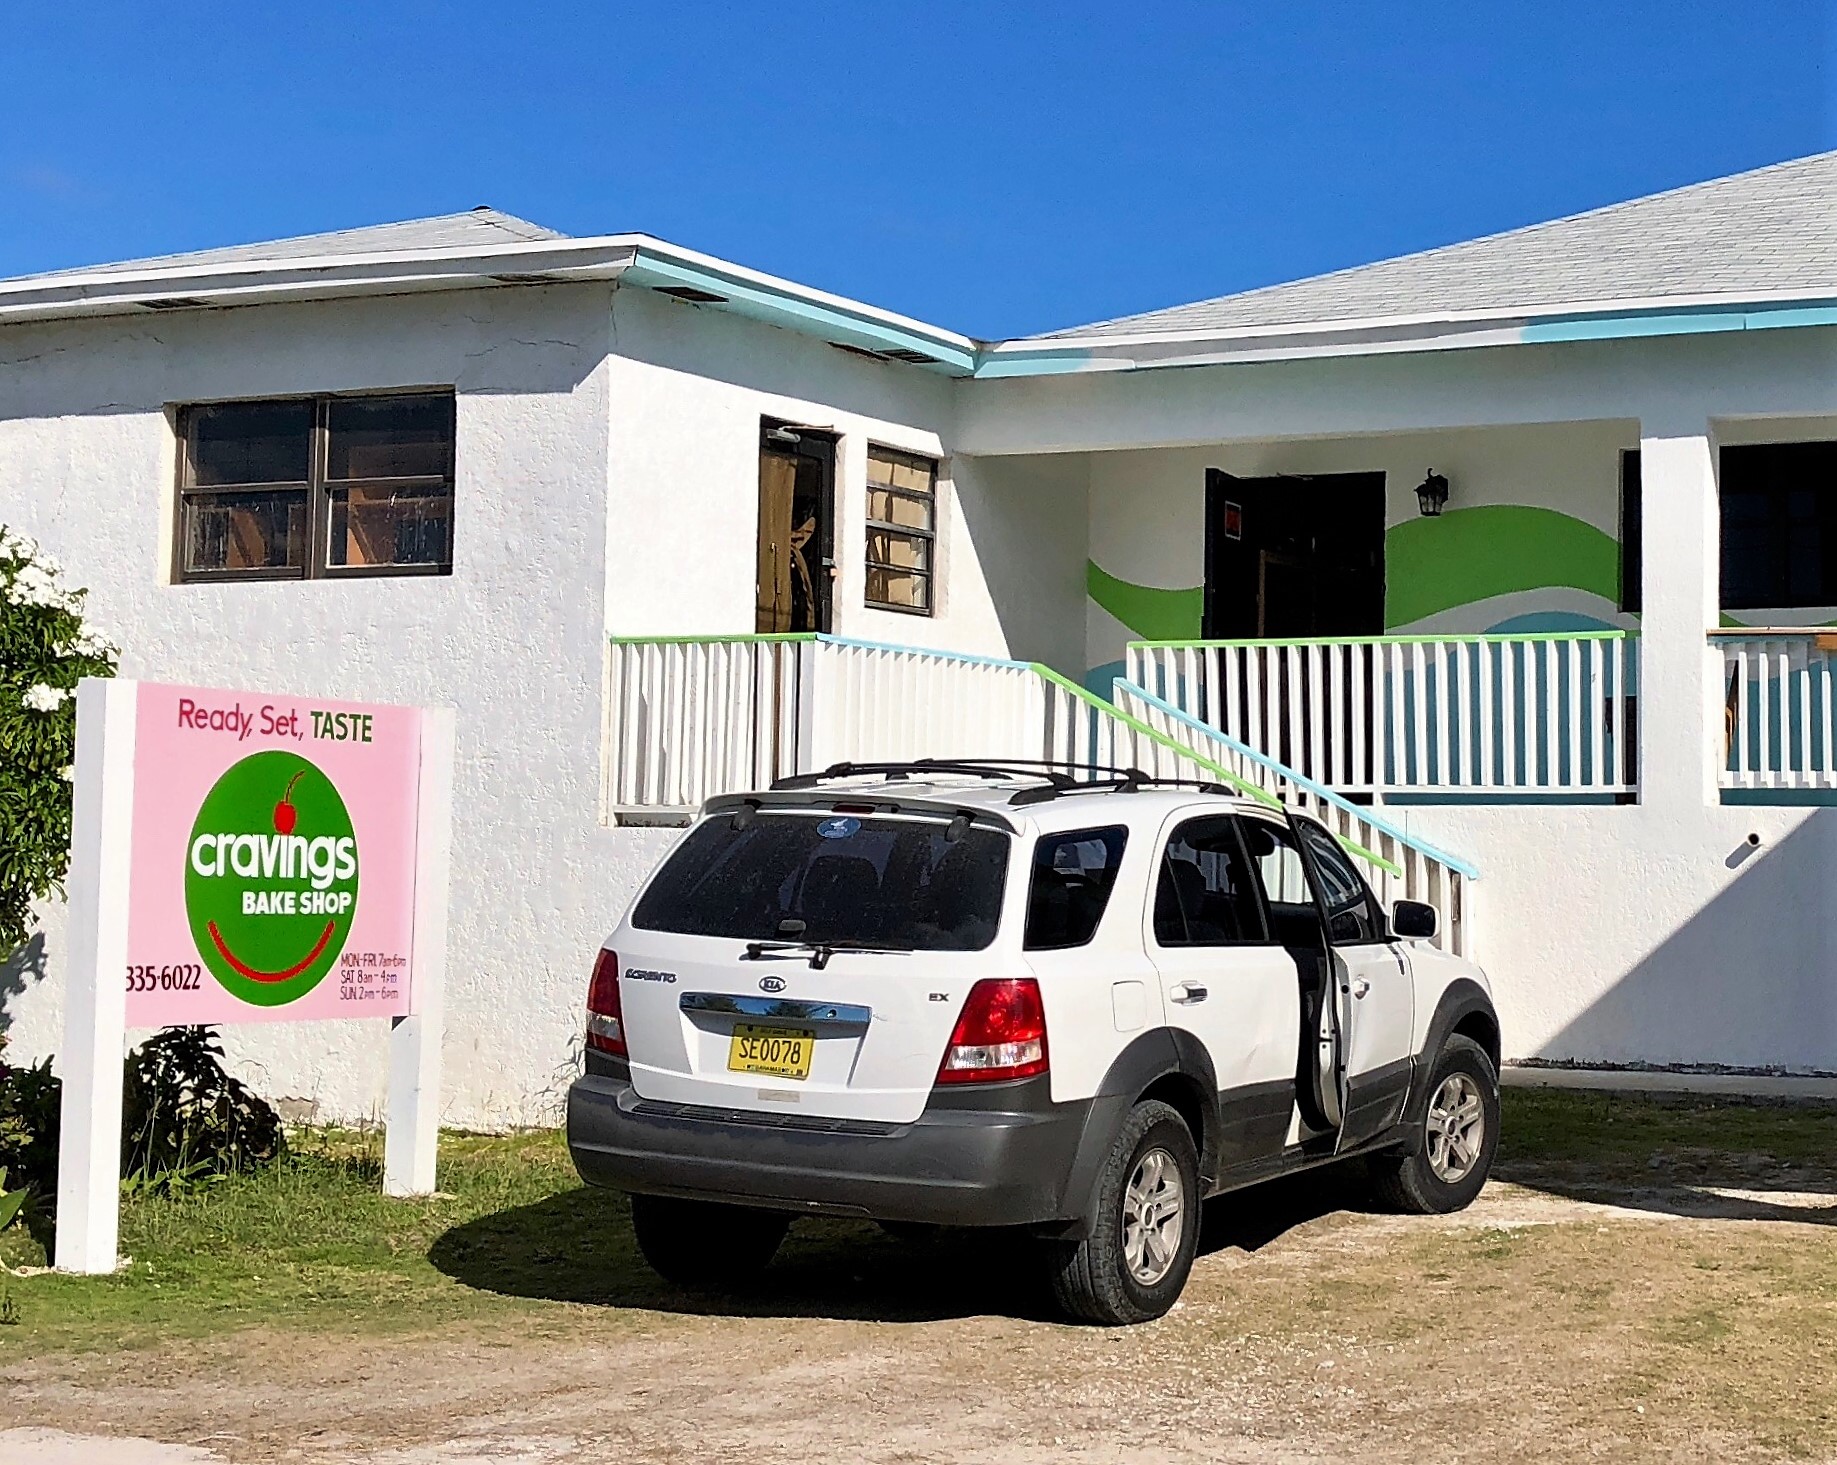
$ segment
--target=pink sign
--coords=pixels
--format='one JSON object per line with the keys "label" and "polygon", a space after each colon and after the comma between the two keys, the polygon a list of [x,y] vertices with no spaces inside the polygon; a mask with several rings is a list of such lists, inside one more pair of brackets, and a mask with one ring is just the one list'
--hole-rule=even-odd
{"label": "pink sign", "polygon": [[422,712],[414,709],[140,682],[137,691],[127,936],[126,1021],[131,1026],[399,1016],[415,1011],[413,942]]}

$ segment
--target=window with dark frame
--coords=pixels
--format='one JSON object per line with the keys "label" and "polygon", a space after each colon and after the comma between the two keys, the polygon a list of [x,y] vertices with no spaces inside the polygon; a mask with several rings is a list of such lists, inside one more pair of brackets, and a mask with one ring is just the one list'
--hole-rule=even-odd
{"label": "window with dark frame", "polygon": [[934,590],[937,462],[933,459],[871,445],[868,451],[868,483],[866,603],[872,607],[928,616],[935,610]]}
{"label": "window with dark frame", "polygon": [[1639,449],[1622,450],[1620,457],[1620,580],[1619,610],[1631,613],[1641,612],[1642,604],[1643,507],[1641,484],[1641,454]]}
{"label": "window with dark frame", "polygon": [[1728,446],[1719,452],[1721,609],[1728,610],[1781,610],[1822,608],[1837,604],[1837,441]]}
{"label": "window with dark frame", "polygon": [[452,567],[455,400],[452,393],[417,392],[216,403],[187,406],[178,413],[181,450],[174,576],[180,583],[394,574],[449,574]]}

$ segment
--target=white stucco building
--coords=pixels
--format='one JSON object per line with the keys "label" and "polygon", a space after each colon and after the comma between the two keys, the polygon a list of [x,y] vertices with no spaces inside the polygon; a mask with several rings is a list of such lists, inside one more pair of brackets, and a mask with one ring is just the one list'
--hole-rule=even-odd
{"label": "white stucco building", "polygon": [[[1389,886],[1428,892],[1497,982],[1508,1057],[1837,1070],[1828,874],[1837,864],[1830,632],[1837,619],[1837,154],[1826,154],[1536,227],[1298,283],[1028,340],[981,342],[637,235],[569,239],[490,211],[0,282],[0,521],[33,534],[65,562],[136,677],[458,707],[460,733],[446,1061],[452,1123],[542,1119],[571,1067],[590,955],[690,804],[715,791],[840,758],[937,753],[1127,758],[1344,802],[1336,816]],[[266,1090],[361,1114],[379,1099],[382,1036],[279,1026],[231,1035]],[[48,910],[44,941],[0,975],[0,1007],[18,1058],[57,1046],[62,914]]]}

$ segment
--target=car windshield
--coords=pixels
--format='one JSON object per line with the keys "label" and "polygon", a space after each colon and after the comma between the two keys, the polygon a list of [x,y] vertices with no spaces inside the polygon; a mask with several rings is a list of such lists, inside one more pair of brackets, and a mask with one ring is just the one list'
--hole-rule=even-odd
{"label": "car windshield", "polygon": [[816,945],[857,945],[905,950],[978,950],[988,947],[996,933],[1012,842],[1004,833],[927,820],[861,818],[817,812],[712,817],[694,828],[663,865],[634,909],[631,923],[639,929],[764,941],[794,938]]}

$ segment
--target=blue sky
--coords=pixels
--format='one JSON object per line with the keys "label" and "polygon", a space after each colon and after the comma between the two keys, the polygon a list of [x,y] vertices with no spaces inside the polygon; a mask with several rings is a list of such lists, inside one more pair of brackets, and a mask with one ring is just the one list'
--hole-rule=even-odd
{"label": "blue sky", "polygon": [[0,276],[463,209],[485,202],[574,234],[635,229],[982,336],[1013,335],[1191,300],[1444,243],[1837,146],[1837,0],[1470,4],[998,3],[716,5],[685,0],[659,5],[312,0],[308,5],[12,2],[7,6],[0,100]]}

